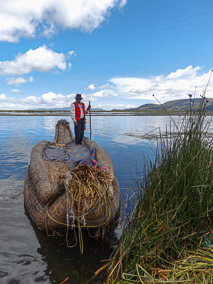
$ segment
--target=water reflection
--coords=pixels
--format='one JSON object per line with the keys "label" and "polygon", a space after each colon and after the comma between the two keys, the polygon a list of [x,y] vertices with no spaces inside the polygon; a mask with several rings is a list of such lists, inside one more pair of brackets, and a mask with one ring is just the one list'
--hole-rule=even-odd
{"label": "water reflection", "polygon": [[[64,237],[56,238],[47,238],[44,232],[39,231],[34,227],[36,234],[37,238],[39,242],[40,246],[37,251],[42,257],[42,259],[47,263],[46,269],[46,273],[49,277],[50,283],[60,283],[67,277],[71,280],[67,283],[85,283],[94,275],[94,271],[100,268],[102,260],[109,258],[109,251],[105,250],[101,245],[94,240],[85,236],[84,237],[85,250],[83,255],[80,254],[80,250],[78,246],[72,249],[68,249]],[[103,283],[100,276],[95,279],[95,283]]]}
{"label": "water reflection", "polygon": [[[51,116],[44,116],[44,128],[50,132],[54,132],[55,130],[56,121],[58,121],[57,117]],[[66,120],[68,120],[67,117]]]}

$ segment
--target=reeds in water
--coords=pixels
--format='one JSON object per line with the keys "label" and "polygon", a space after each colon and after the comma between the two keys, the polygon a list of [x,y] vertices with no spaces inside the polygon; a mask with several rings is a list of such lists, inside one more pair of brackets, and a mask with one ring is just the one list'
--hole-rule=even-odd
{"label": "reeds in water", "polygon": [[[206,136],[210,122],[205,119],[205,97],[201,101],[200,108],[195,113],[192,109],[192,101],[190,96],[190,104],[189,111],[183,119],[178,124],[174,121],[174,127],[168,128],[168,137],[160,139],[154,163],[147,160],[142,179],[137,180],[137,186],[140,192],[135,215],[133,220],[128,226],[123,235],[118,250],[109,264],[109,276],[106,283],[212,283],[208,281],[213,278],[212,262],[213,258],[213,252],[211,248],[205,249],[200,248],[204,238],[208,238],[213,233],[213,139]],[[173,137],[172,132],[177,133]]]}

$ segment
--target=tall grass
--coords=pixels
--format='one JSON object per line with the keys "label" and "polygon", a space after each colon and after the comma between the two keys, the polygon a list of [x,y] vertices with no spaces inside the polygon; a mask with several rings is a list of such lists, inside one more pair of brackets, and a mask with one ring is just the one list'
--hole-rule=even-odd
{"label": "tall grass", "polygon": [[[174,262],[185,257],[186,251],[191,250],[196,252],[202,242],[203,238],[208,237],[213,231],[213,140],[206,137],[208,131],[209,123],[205,117],[206,100],[203,98],[198,110],[194,112],[193,107],[193,102],[190,96],[189,105],[189,111],[186,115],[183,120],[178,123],[174,122],[174,126],[167,129],[168,138],[161,138],[159,142],[158,148],[154,162],[148,161],[146,163],[142,179],[137,181],[137,186],[140,192],[135,215],[125,231],[122,237],[119,248],[108,266],[108,283],[161,283],[163,282],[153,282],[156,277],[161,281],[170,279],[162,273],[162,270],[168,270],[174,267]],[[212,267],[207,264],[212,274],[205,279],[210,279],[213,275]],[[212,265],[213,252],[211,249],[209,252]],[[173,278],[173,282],[169,283],[176,283],[174,279],[180,279],[177,273],[177,278]],[[145,282],[145,279],[152,279],[151,282]],[[179,283],[188,283],[186,282],[176,282]]]}

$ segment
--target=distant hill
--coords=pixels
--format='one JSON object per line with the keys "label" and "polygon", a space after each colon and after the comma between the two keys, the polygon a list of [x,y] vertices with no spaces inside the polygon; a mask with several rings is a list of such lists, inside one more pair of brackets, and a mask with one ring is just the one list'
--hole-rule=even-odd
{"label": "distant hill", "polygon": [[[165,110],[170,111],[184,111],[188,109],[189,107],[189,99],[182,99],[180,100],[175,100],[164,103],[162,105],[158,104],[145,104],[136,108],[133,108],[127,110],[129,111],[161,111]],[[193,109],[197,109],[199,106],[201,98],[196,98],[196,99],[192,99],[192,107]],[[206,109],[208,111],[213,111],[213,99],[207,98],[206,100],[208,101]]]}
{"label": "distant hill", "polygon": [[91,111],[106,111],[104,109],[98,108],[91,108]]}

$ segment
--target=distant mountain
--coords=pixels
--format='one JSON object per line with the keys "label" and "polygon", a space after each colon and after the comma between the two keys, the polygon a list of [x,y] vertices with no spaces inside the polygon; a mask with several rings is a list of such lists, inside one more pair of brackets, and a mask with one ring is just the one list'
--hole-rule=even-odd
{"label": "distant mountain", "polygon": [[[189,109],[189,99],[181,99],[179,100],[175,100],[164,103],[160,105],[161,104],[145,104],[136,108],[133,108],[127,110],[129,111],[165,111],[163,110],[172,111],[184,111],[188,109]],[[201,98],[196,98],[196,99],[192,99],[192,107],[193,109],[197,109],[199,106]],[[213,111],[213,99],[207,98],[206,100],[208,101],[206,109],[208,111]]]}
{"label": "distant mountain", "polygon": [[91,108],[91,111],[106,111],[104,109],[98,108]]}

